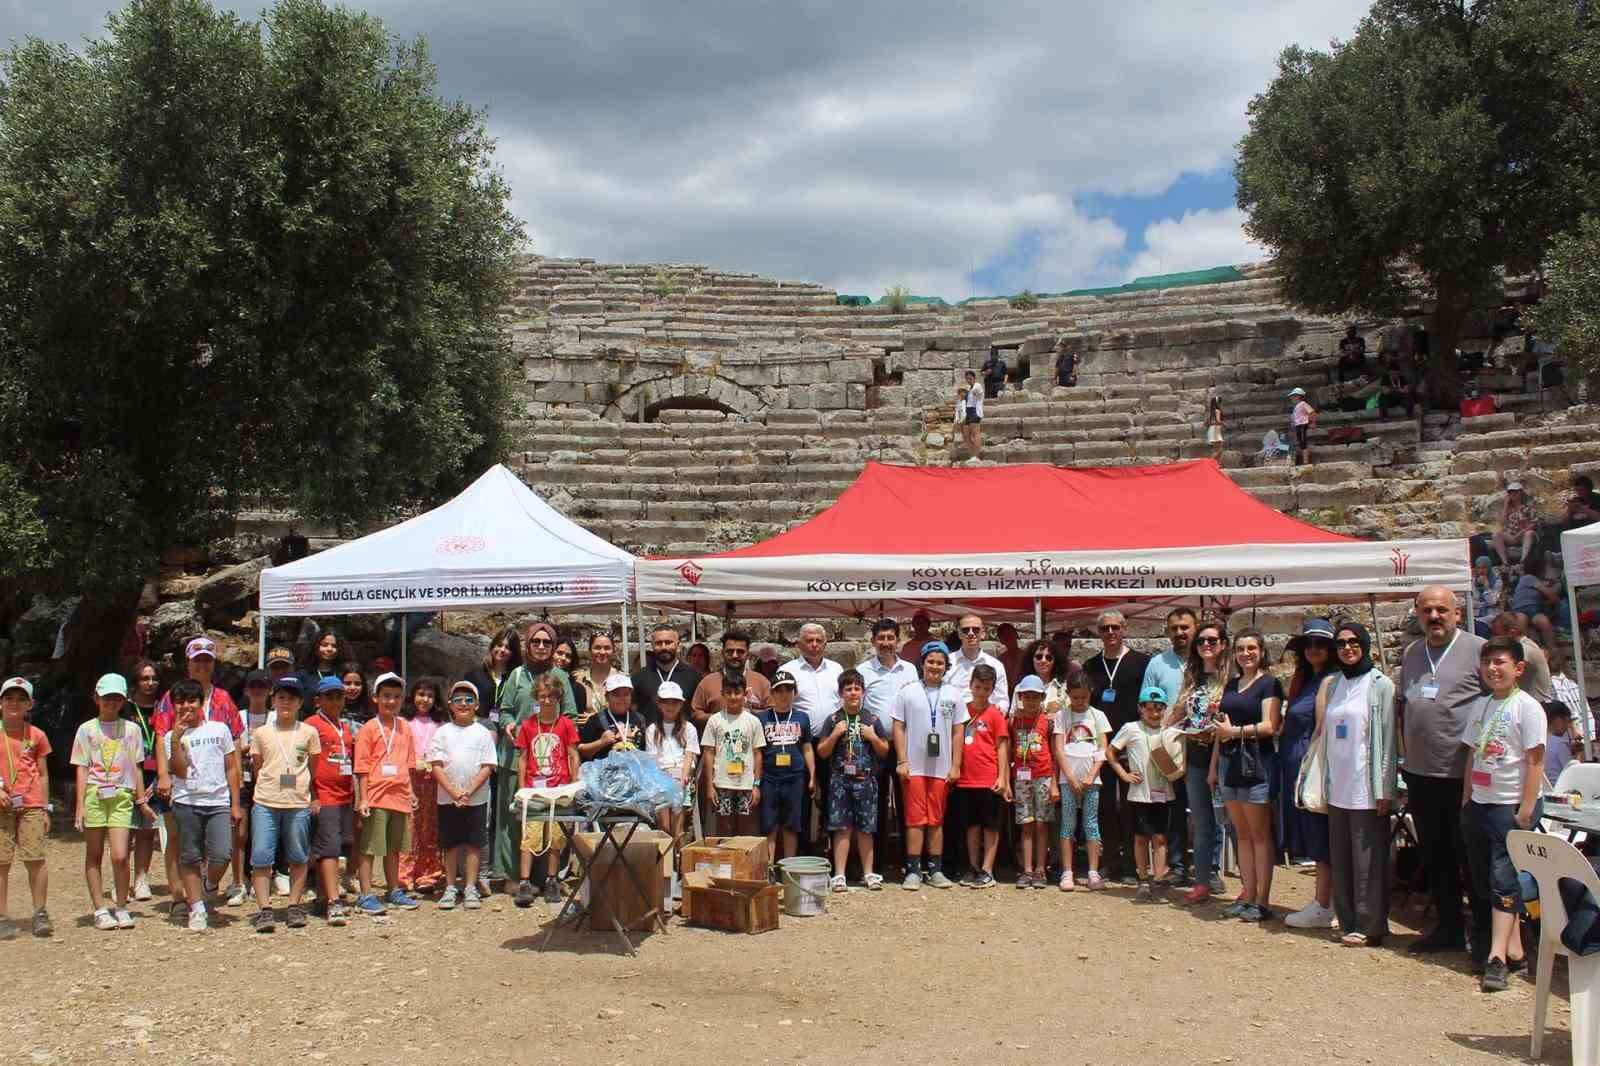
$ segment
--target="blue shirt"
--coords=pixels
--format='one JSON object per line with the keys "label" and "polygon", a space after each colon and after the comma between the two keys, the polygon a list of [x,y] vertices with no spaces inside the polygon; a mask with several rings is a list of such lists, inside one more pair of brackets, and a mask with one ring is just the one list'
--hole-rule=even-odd
{"label": "blue shirt", "polygon": [[1175,701],[1182,685],[1186,661],[1169,648],[1149,661],[1141,687],[1156,687],[1163,690],[1169,709]]}
{"label": "blue shirt", "polygon": [[[792,707],[787,713],[782,714],[770,708],[756,712],[755,716],[763,730],[766,744],[762,750],[764,779],[785,780],[805,776],[804,748],[813,745],[810,721],[806,713]],[[779,765],[779,755],[788,755],[787,765]]]}

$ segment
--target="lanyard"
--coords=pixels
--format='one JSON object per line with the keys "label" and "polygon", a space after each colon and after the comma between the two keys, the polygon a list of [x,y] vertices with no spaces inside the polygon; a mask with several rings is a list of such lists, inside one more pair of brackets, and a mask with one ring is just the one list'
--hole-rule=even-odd
{"label": "lanyard", "polygon": [[[125,729],[121,724],[121,718],[117,719],[119,726],[118,737],[112,738],[105,733],[105,721],[96,718],[96,727],[100,742],[101,765],[100,769],[103,779],[111,780],[114,765],[121,755],[126,736]],[[105,757],[106,745],[115,744],[114,752],[108,761]]]}
{"label": "lanyard", "polygon": [[145,709],[130,700],[127,705],[132,707],[136,716],[147,751],[153,752],[154,744],[153,732],[145,716]]}
{"label": "lanyard", "polygon": [[679,663],[675,661],[665,676],[662,675],[658,667],[652,667],[658,678],[658,687],[672,680],[675,674],[676,669]]}
{"label": "lanyard", "polygon": [[861,733],[861,727],[860,714],[851,715],[846,712],[845,719],[847,727],[846,742],[846,759],[854,759],[861,749],[860,737]]}
{"label": "lanyard", "polygon": [[328,718],[326,714],[319,709],[318,714],[334,731],[339,745],[340,753],[340,762],[345,762],[348,758],[344,729],[342,721],[336,722]]}
{"label": "lanyard", "polygon": [[1495,728],[1504,716],[1509,705],[1515,697],[1515,693],[1501,701],[1500,706],[1491,713],[1486,713],[1475,747],[1477,759],[1482,759],[1488,743]]}
{"label": "lanyard", "polygon": [[[287,772],[299,773],[304,767],[296,765],[296,761],[292,759],[288,751],[284,746],[282,738],[283,730],[279,729],[276,723],[273,723],[273,732],[275,744],[279,751]],[[298,726],[289,730],[291,737],[298,734]]]}
{"label": "lanyard", "polygon": [[1438,664],[1444,661],[1448,656],[1456,641],[1462,632],[1458,629],[1447,647],[1436,662],[1425,640],[1423,646],[1424,653],[1429,663],[1431,677],[1437,678]]}
{"label": "lanyard", "polygon": [[[1107,676],[1107,687],[1114,688],[1116,674],[1120,668],[1120,664],[1126,656],[1127,650],[1125,647],[1122,652],[1118,657],[1113,666],[1106,670]],[[1103,670],[1105,668],[1105,658],[1103,653],[1101,657]]]}
{"label": "lanyard", "polygon": [[618,733],[619,742],[628,742],[628,716],[626,712],[620,722],[608,708],[605,713],[611,729]]}
{"label": "lanyard", "polygon": [[384,757],[386,761],[390,758],[394,741],[399,731],[400,726],[397,720],[394,728],[386,733],[381,719],[376,719],[380,735],[384,740]]}
{"label": "lanyard", "polygon": [[774,743],[780,746],[788,747],[792,742],[788,732],[794,716],[794,711],[792,707],[786,712],[785,719],[779,720],[778,713],[774,708],[772,715],[774,726]]}
{"label": "lanyard", "polygon": [[[11,739],[10,734],[0,730],[4,734],[1,738],[5,749],[9,778],[5,786],[8,794],[13,792],[20,776],[15,764],[11,749]],[[23,730],[23,735],[19,740],[19,745],[27,742],[29,727],[24,723]]]}
{"label": "lanyard", "polygon": [[939,688],[931,689],[925,685],[924,690],[930,713],[930,732],[936,731],[938,724],[937,699]]}

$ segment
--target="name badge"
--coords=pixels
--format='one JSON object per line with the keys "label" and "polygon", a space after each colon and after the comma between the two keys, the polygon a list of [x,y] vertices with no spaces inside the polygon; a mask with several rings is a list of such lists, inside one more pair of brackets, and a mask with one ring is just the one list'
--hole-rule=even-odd
{"label": "name badge", "polygon": [[744,763],[740,760],[728,762],[725,766],[726,773],[730,775],[742,775],[744,771]]}
{"label": "name badge", "polygon": [[501,719],[501,713],[497,710],[495,711],[491,711],[488,715],[488,720],[492,723],[498,723]]}
{"label": "name badge", "polygon": [[279,774],[279,788],[286,790],[292,790],[296,787],[298,778],[296,774],[290,773]]}
{"label": "name badge", "polygon": [[1015,777],[1016,781],[1021,782],[1029,782],[1033,779],[1031,769],[1027,767],[1021,767],[1016,770]]}
{"label": "name badge", "polygon": [[775,760],[776,767],[787,767],[791,765],[792,760],[790,754],[786,751],[776,753]]}
{"label": "name badge", "polygon": [[1101,699],[1102,703],[1115,703],[1117,696],[1114,688],[1109,687],[1102,690],[1101,695]]}
{"label": "name badge", "polygon": [[382,764],[380,771],[382,776],[387,777],[394,777],[398,776],[398,766],[391,764]]}
{"label": "name badge", "polygon": [[348,761],[338,762],[338,771],[341,776],[349,777],[353,775],[353,770],[351,765]]}
{"label": "name badge", "polygon": [[928,757],[938,757],[941,751],[940,742],[940,734],[931,731],[927,736],[926,749]]}
{"label": "name badge", "polygon": [[22,809],[25,802],[25,797],[19,794],[12,794],[9,799],[9,804],[12,809]]}
{"label": "name badge", "polygon": [[115,786],[101,786],[98,790],[98,795],[101,800],[108,800],[116,798],[120,790]]}
{"label": "name badge", "polygon": [[540,789],[548,787],[548,777],[535,777],[530,779],[529,788]]}
{"label": "name badge", "polygon": [[848,776],[859,776],[860,772],[856,760],[847,760],[842,763],[841,769],[843,773]]}
{"label": "name badge", "polygon": [[1348,738],[1348,727],[1346,722],[1339,722],[1335,728],[1335,735],[1337,739],[1343,740]]}
{"label": "name badge", "polygon": [[241,770],[241,777],[242,781],[247,783],[252,780],[252,773],[248,770]]}
{"label": "name badge", "polygon": [[1492,777],[1490,773],[1486,771],[1474,770],[1471,773],[1471,782],[1474,786],[1489,787],[1492,783]]}
{"label": "name badge", "polygon": [[1422,698],[1432,700],[1437,698],[1439,693],[1440,687],[1437,682],[1424,682],[1419,687],[1419,693]]}
{"label": "name badge", "polygon": [[974,734],[970,733],[964,734],[964,744],[969,746],[974,743]]}

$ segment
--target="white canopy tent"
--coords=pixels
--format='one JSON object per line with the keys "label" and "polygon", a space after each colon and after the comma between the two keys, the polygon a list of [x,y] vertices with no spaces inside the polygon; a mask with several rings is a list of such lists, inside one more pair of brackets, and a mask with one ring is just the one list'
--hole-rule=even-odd
{"label": "white canopy tent", "polygon": [[262,571],[260,585],[260,629],[263,657],[267,617],[410,612],[525,606],[560,608],[620,604],[623,612],[624,663],[627,655],[627,609],[636,558],[561,515],[504,466],[496,464],[451,501],[414,518],[312,556]]}
{"label": "white canopy tent", "polygon": [[[1577,588],[1600,585],[1600,521],[1574,530],[1564,531],[1561,535],[1562,560],[1566,583],[1573,647],[1573,660],[1579,692],[1587,696],[1586,680],[1577,595]],[[1592,744],[1598,738],[1590,738]]]}

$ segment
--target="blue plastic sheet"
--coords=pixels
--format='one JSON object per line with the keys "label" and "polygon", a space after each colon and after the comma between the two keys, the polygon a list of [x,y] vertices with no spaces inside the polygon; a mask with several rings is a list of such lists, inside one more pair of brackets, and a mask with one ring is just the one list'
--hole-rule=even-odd
{"label": "blue plastic sheet", "polygon": [[653,819],[656,811],[663,807],[680,807],[683,803],[683,792],[678,782],[660,769],[653,757],[639,750],[615,751],[603,758],[585,763],[580,768],[581,789],[576,800],[591,817],[621,810],[628,810]]}

